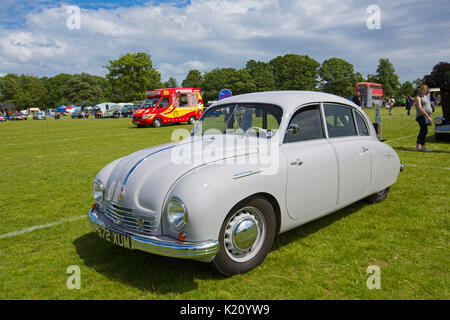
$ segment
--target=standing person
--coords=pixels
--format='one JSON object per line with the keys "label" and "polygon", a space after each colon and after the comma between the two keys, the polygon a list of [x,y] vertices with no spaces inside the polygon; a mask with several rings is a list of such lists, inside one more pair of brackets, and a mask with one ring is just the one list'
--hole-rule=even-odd
{"label": "standing person", "polygon": [[431,115],[433,111],[432,110],[430,102],[427,95],[428,87],[427,85],[422,85],[419,89],[418,95],[415,97],[416,119],[420,127],[420,130],[417,139],[417,144],[416,149],[419,151],[430,152],[431,150],[426,148],[425,145],[426,136],[428,132],[428,125],[432,125],[432,120]]}
{"label": "standing person", "polygon": [[360,95],[360,93],[361,92],[357,91],[355,96],[353,97],[352,102],[353,102],[357,105],[363,109],[364,109],[364,101]]}
{"label": "standing person", "polygon": [[395,99],[391,96],[388,102],[389,104],[389,115],[392,116],[393,106],[394,108],[395,103]]}
{"label": "standing person", "polygon": [[408,96],[406,98],[406,106],[407,114],[409,117],[411,109],[414,103],[414,101],[412,97]]}

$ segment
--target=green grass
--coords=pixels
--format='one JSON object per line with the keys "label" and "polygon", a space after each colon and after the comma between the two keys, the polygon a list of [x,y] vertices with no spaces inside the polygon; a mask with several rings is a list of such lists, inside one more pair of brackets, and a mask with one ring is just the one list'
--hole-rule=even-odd
{"label": "green grass", "polygon": [[[86,218],[8,238],[0,239],[0,299],[449,299],[449,237],[450,143],[444,142],[436,143],[431,129],[426,144],[435,152],[423,153],[415,152],[415,142],[419,127],[412,116],[408,117],[403,108],[395,108],[392,118],[383,110],[383,138],[395,148],[406,168],[392,188],[386,201],[376,205],[369,205],[359,202],[328,216],[277,236],[273,249],[261,266],[244,275],[226,278],[217,273],[212,265],[190,261],[171,259],[115,247],[97,237]],[[151,128],[135,129],[129,119],[94,120],[50,119],[45,121],[29,121],[0,123],[0,235],[33,226],[86,214],[92,204],[91,183],[97,172],[110,161],[144,148],[170,141],[173,126],[156,129]],[[76,264],[81,268],[82,290],[68,290],[66,268]],[[368,265],[378,265],[381,269],[381,290],[368,290],[366,285]],[[373,112],[369,110],[369,116],[373,119]]]}

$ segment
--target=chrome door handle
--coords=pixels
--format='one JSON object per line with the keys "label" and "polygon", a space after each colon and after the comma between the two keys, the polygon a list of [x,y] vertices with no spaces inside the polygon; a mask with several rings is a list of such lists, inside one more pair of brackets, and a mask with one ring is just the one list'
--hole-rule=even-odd
{"label": "chrome door handle", "polygon": [[299,159],[298,158],[295,162],[291,162],[291,165],[294,166],[301,166],[303,163],[303,161]]}
{"label": "chrome door handle", "polygon": [[365,152],[369,151],[369,148],[368,148],[364,146],[362,148],[363,152]]}

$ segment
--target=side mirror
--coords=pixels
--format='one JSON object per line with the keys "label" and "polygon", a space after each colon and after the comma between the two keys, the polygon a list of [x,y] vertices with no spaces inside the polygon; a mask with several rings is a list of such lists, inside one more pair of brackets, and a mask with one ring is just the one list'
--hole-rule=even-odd
{"label": "side mirror", "polygon": [[290,135],[297,135],[299,133],[300,129],[299,125],[295,124],[291,124],[291,126],[290,124],[287,130],[287,133]]}

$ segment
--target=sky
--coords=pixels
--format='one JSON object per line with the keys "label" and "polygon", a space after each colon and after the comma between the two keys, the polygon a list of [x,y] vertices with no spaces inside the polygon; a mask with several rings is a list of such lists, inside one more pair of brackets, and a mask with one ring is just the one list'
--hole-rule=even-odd
{"label": "sky", "polygon": [[[439,62],[450,60],[450,0],[417,1],[413,0],[313,0],[309,1],[293,0],[133,0],[94,1],[90,0],[56,1],[29,0],[0,0],[0,76],[8,73],[27,74],[38,76],[53,76],[60,73],[74,74],[83,72],[103,76],[107,73],[105,65],[124,54],[143,51],[151,55],[153,66],[159,70],[164,81],[171,77],[177,78],[179,85],[191,68],[205,72],[218,68],[230,67],[240,69],[251,59],[267,62],[279,55],[291,53],[310,56],[320,62],[333,57],[338,57],[348,61],[364,76],[375,73],[380,58],[388,58],[393,63],[401,82],[414,80],[430,73],[433,66]],[[379,15],[370,9],[374,6],[379,9]],[[78,17],[73,6],[80,8]]]}

